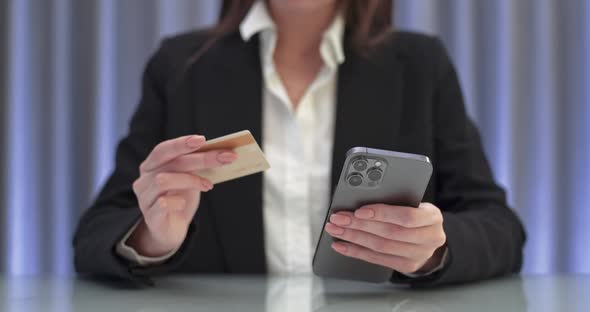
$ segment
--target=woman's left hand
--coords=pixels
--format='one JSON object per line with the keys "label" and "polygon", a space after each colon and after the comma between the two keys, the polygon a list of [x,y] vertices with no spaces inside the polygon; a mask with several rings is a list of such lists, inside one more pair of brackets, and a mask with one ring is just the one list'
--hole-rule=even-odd
{"label": "woman's left hand", "polygon": [[364,206],[353,212],[339,212],[331,215],[325,229],[330,235],[341,240],[331,244],[334,250],[343,255],[387,267],[402,273],[428,272],[435,268],[441,263],[445,249],[446,237],[443,227],[443,217],[439,208],[429,203],[422,203],[418,208],[376,204]]}

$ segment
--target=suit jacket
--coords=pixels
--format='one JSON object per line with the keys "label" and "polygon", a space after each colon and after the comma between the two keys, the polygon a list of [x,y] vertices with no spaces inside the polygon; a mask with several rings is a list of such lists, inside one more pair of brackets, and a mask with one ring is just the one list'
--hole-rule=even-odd
{"label": "suit jacket", "polygon": [[[262,79],[257,36],[245,43],[237,32],[220,40],[195,62],[186,63],[208,38],[207,32],[197,31],[166,39],[150,60],[144,72],[141,101],[131,121],[128,135],[119,143],[116,154],[116,167],[92,206],[81,218],[74,240],[76,270],[80,273],[123,278],[140,283],[150,282],[150,276],[169,272],[259,274],[266,272],[263,230],[262,199],[262,173],[217,185],[211,192],[204,194],[185,241],[177,254],[164,264],[152,267],[139,267],[119,258],[114,247],[141,215],[131,184],[139,175],[138,167],[155,145],[164,140],[190,134],[202,134],[212,138],[248,128],[258,141],[262,143]],[[391,281],[420,286],[471,281],[520,271],[525,234],[519,219],[507,205],[504,191],[494,181],[476,129],[466,114],[457,75],[441,42],[433,37],[396,31],[380,49],[367,56],[358,55],[345,40],[346,61],[339,67],[332,175],[332,189],[336,183],[348,148],[362,146],[427,155],[434,164],[434,172],[423,201],[434,203],[442,210],[450,257],[446,267],[434,275],[412,279],[394,274]]]}

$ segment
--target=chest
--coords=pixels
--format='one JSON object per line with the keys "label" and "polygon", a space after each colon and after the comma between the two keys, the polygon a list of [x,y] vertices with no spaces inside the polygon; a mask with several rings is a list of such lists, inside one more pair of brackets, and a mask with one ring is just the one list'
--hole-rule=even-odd
{"label": "chest", "polygon": [[263,149],[272,167],[264,173],[266,189],[276,190],[271,198],[283,198],[277,202],[287,202],[289,196],[299,196],[306,199],[312,189],[328,195],[330,186],[331,177],[330,173],[334,139],[334,132],[336,116],[336,84],[335,73],[330,71],[324,71],[310,83],[296,108],[292,104],[288,95],[287,88],[278,77],[277,72],[270,72],[266,73],[262,90],[262,123]]}
{"label": "chest", "polygon": [[275,60],[273,69],[276,73],[285,90],[286,94],[294,109],[298,108],[300,102],[320,72],[323,64],[319,56],[309,61],[302,60],[298,61],[281,61],[276,58]]}

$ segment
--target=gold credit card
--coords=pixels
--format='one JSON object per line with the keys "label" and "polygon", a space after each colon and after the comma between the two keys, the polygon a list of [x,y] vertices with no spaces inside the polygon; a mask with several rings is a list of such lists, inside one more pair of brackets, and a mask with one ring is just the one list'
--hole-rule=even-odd
{"label": "gold credit card", "polygon": [[206,141],[204,146],[199,149],[198,152],[203,152],[220,149],[225,150],[232,150],[237,154],[237,158],[233,163],[214,168],[201,170],[197,171],[197,175],[208,179],[214,184],[220,183],[267,170],[270,166],[257,142],[248,130],[238,132]]}

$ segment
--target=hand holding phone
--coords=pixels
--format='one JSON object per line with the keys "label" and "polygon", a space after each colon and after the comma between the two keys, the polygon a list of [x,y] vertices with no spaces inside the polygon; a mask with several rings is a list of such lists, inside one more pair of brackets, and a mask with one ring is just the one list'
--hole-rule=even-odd
{"label": "hand holding phone", "polygon": [[442,224],[443,220],[441,211],[435,206],[429,203],[421,203],[418,208],[381,204],[367,205],[353,212],[339,212],[331,215],[325,229],[333,237],[340,240],[333,243],[331,247],[337,252],[343,255],[392,269],[405,274],[428,273],[441,264],[445,248],[440,248],[445,245],[446,237]]}
{"label": "hand holding phone", "polygon": [[432,172],[432,166],[429,159],[424,156],[361,147],[351,149],[348,153],[324,225],[327,233],[322,232],[314,255],[313,266],[314,271],[318,276],[374,282],[382,282],[390,279],[394,270],[406,273],[410,273],[427,264],[434,250],[444,243],[444,232],[442,228],[442,216],[438,208],[428,204],[420,204]]}

